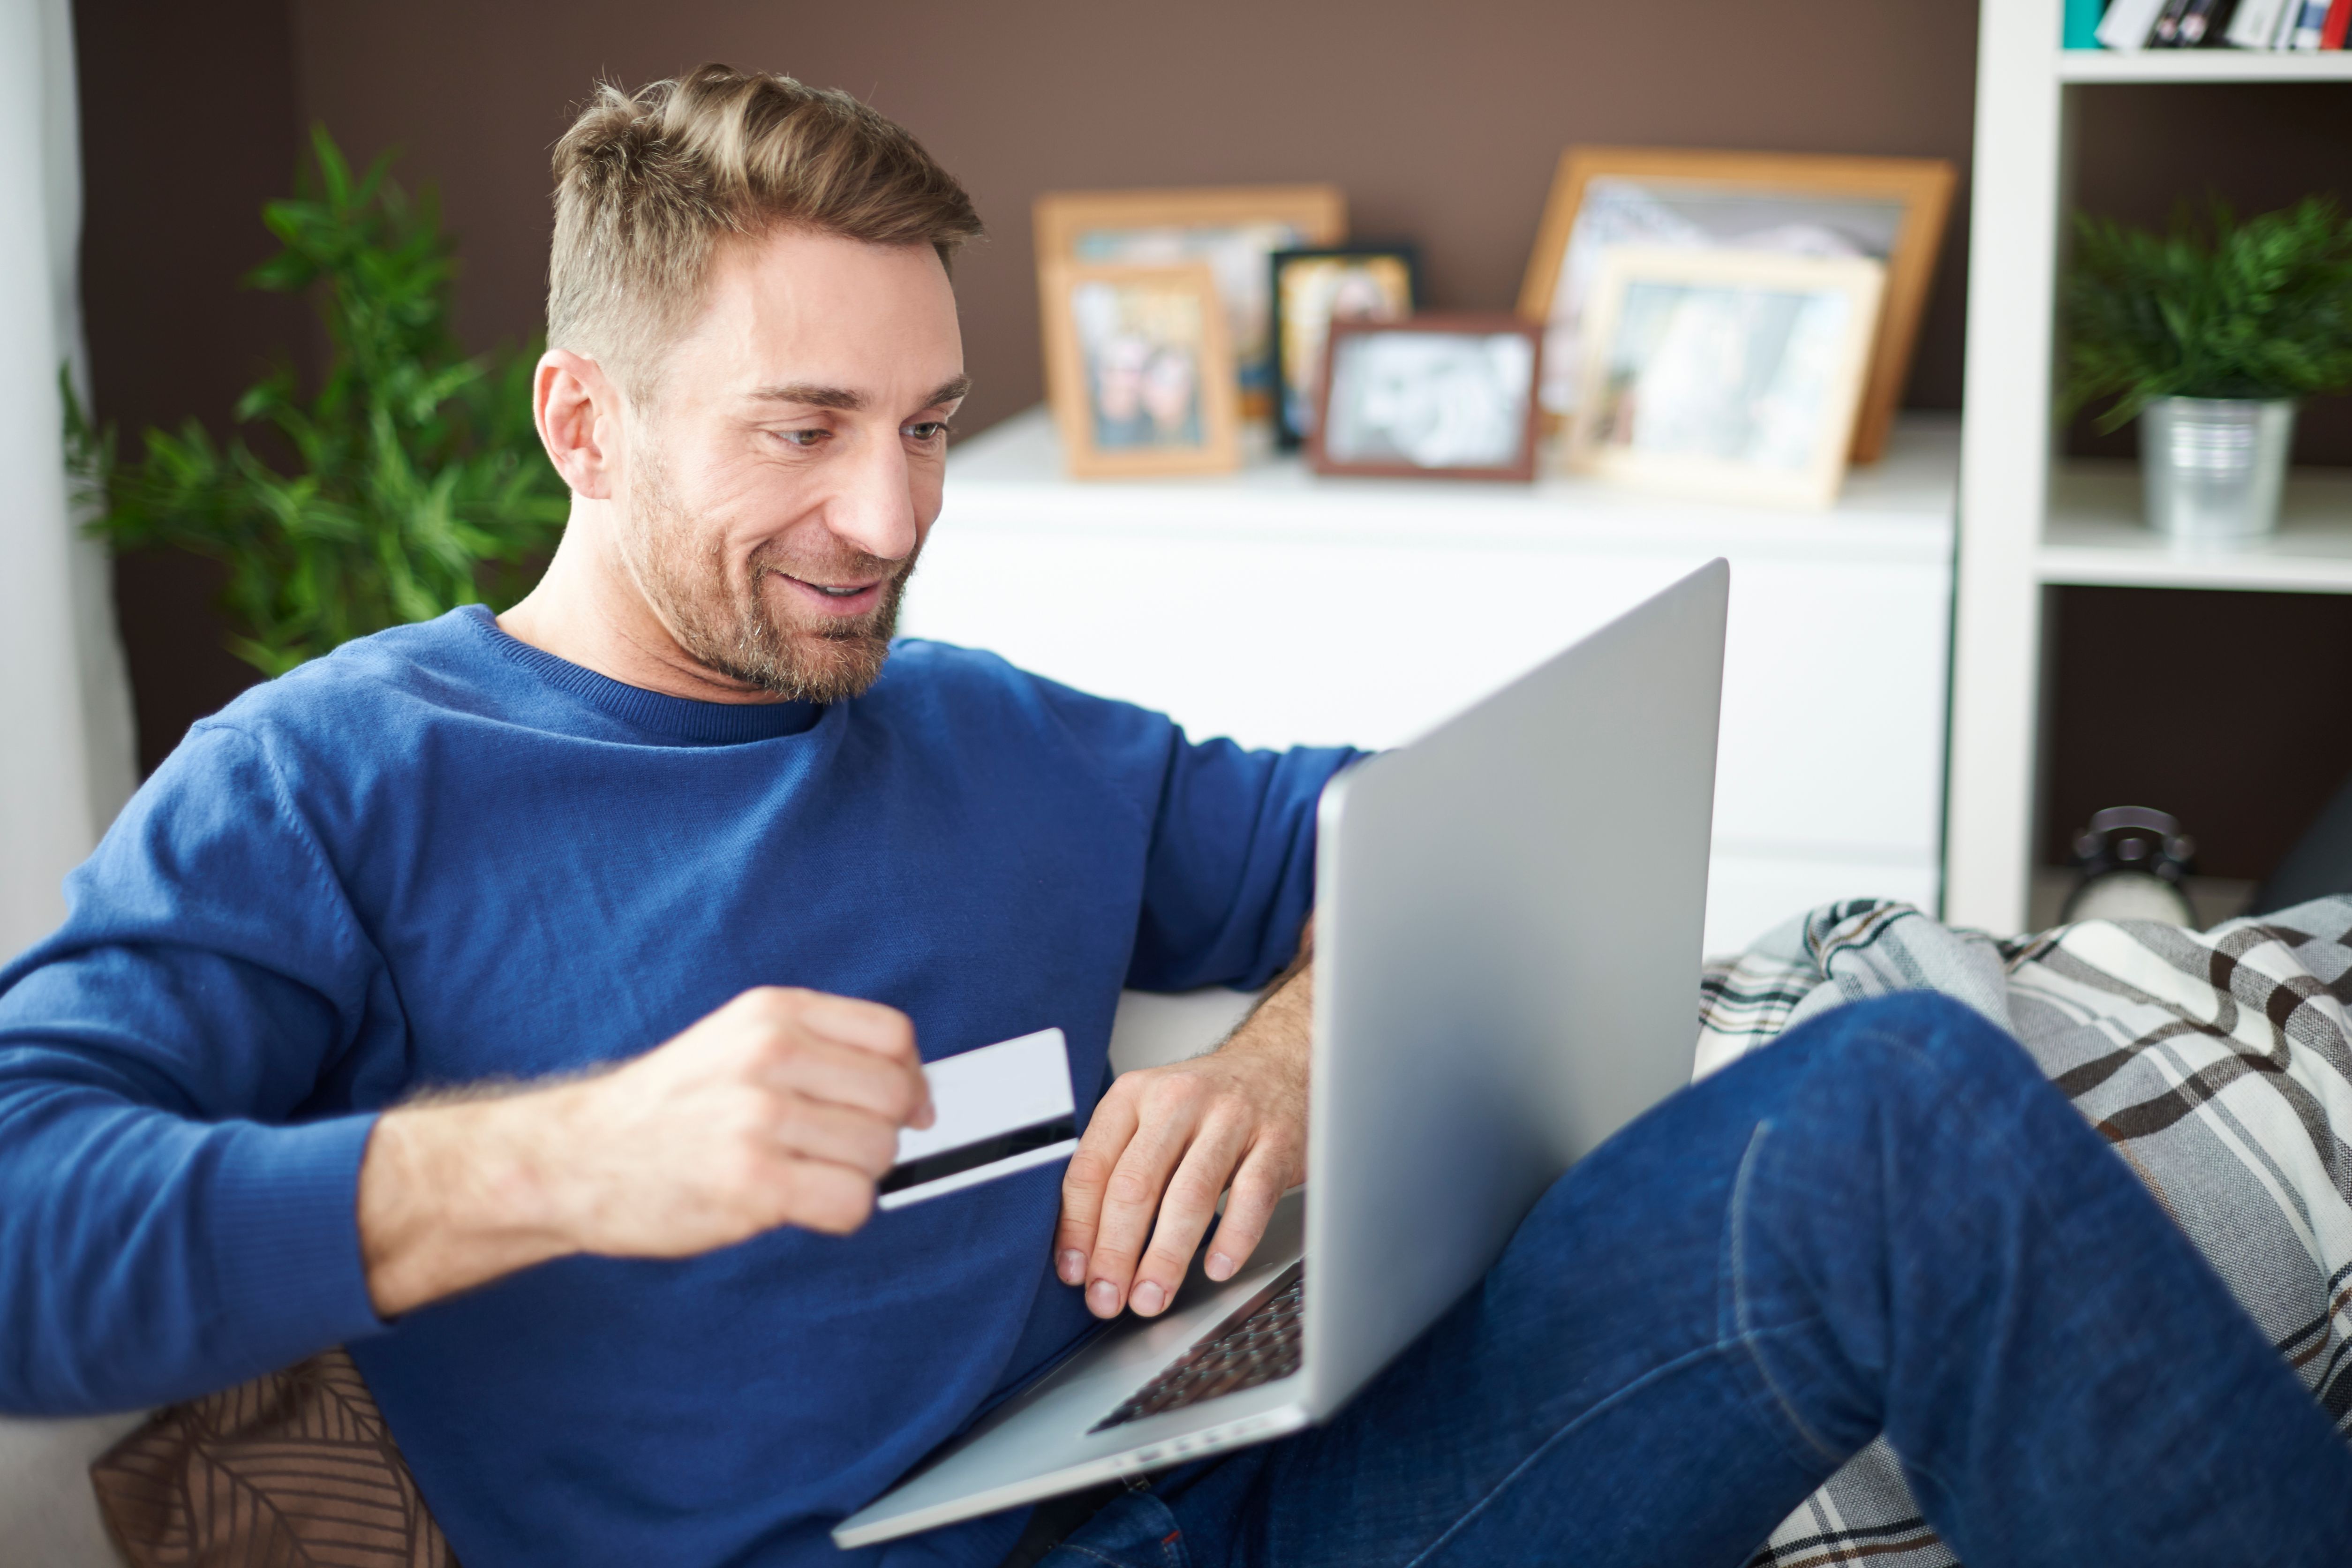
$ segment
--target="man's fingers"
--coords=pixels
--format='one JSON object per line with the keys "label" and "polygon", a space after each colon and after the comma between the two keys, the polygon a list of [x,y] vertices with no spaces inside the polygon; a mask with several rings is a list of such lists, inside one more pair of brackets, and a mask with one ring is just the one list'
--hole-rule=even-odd
{"label": "man's fingers", "polygon": [[924,1089],[919,1072],[857,1048],[827,1041],[802,1041],[778,1046],[760,1076],[762,1082],[814,1099],[829,1101],[884,1117],[896,1125],[912,1125],[910,1118],[919,1107]]}
{"label": "man's fingers", "polygon": [[1212,1116],[1185,1153],[1160,1198],[1150,1248],[1141,1261],[1129,1296],[1133,1310],[1142,1316],[1155,1316],[1171,1302],[1215,1212],[1215,1205],[1244,1150],[1245,1126],[1240,1116]]}
{"label": "man's fingers", "polygon": [[1055,1242],[1055,1273],[1064,1284],[1077,1286],[1086,1282],[1087,1262],[1094,1249],[1105,1188],[1137,1127],[1137,1116],[1132,1094],[1114,1085],[1094,1110],[1086,1131],[1066,1169],[1063,1184],[1061,1215]]}
{"label": "man's fingers", "polygon": [[1224,1212],[1210,1242],[1204,1270],[1211,1279],[1220,1281],[1232,1278],[1246,1262],[1261,1240],[1286,1187],[1281,1162],[1262,1149],[1251,1152],[1234,1176]]}
{"label": "man's fingers", "polygon": [[1196,1131],[1192,1115],[1171,1115],[1166,1108],[1147,1108],[1140,1124],[1104,1186],[1100,1218],[1087,1271],[1087,1306],[1098,1317],[1112,1317],[1130,1300],[1129,1290],[1168,1181]]}
{"label": "man's fingers", "polygon": [[795,1155],[853,1168],[871,1179],[884,1175],[896,1162],[897,1125],[872,1113],[819,1100],[790,1096],[769,1134]]}
{"label": "man's fingers", "polygon": [[909,1125],[927,1128],[935,1121],[911,1019],[887,1005],[801,989],[771,987],[747,994],[747,998],[800,1045],[829,1044],[853,1047],[895,1063],[912,1075],[918,1097],[907,1121]]}

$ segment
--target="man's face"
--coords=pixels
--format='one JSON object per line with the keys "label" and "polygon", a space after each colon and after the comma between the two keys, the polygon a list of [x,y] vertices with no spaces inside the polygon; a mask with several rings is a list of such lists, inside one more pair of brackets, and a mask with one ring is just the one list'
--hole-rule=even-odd
{"label": "man's face", "polygon": [[883,247],[798,229],[727,245],[714,261],[702,313],[654,367],[655,386],[632,412],[616,497],[619,552],[642,594],[683,650],[709,670],[790,699],[830,703],[862,693],[881,671],[906,581],[940,506],[949,417],[966,392],[955,303],[943,268],[929,247]]}

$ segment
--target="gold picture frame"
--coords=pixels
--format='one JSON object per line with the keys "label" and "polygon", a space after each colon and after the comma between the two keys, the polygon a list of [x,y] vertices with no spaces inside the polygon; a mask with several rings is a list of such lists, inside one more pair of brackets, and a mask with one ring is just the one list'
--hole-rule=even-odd
{"label": "gold picture frame", "polygon": [[[1211,266],[1225,309],[1243,418],[1267,419],[1275,413],[1269,258],[1274,250],[1338,245],[1347,237],[1346,196],[1336,185],[1318,184],[1055,193],[1039,195],[1032,208],[1043,311],[1048,311],[1048,271],[1058,265],[1156,265],[1200,259]],[[1048,395],[1055,394],[1048,353]]]}
{"label": "gold picture frame", "polygon": [[[1662,229],[1679,220],[1693,229],[1729,228],[1724,237],[1698,240],[1700,247],[1739,248],[1735,215],[1741,204],[1769,225],[1775,208],[1801,223],[1809,210],[1852,228],[1864,251],[1885,263],[1886,281],[1852,450],[1853,462],[1871,463],[1883,453],[1916,350],[1919,324],[1948,219],[1957,173],[1946,161],[1572,145],[1560,157],[1521,292],[1519,313],[1548,326],[1546,408],[1555,416],[1571,412],[1575,384],[1585,359],[1578,344],[1583,296],[1609,228],[1639,229],[1646,199],[1662,210]],[[1791,242],[1784,231],[1774,236],[1773,249]],[[1672,243],[1653,233],[1639,243]]]}
{"label": "gold picture frame", "polygon": [[1210,265],[1196,261],[1164,266],[1057,264],[1045,268],[1045,340],[1051,402],[1068,473],[1081,479],[1139,478],[1223,472],[1239,466],[1237,395],[1223,305]]}
{"label": "gold picture frame", "polygon": [[1566,458],[1571,470],[1644,488],[1710,499],[1801,508],[1832,505],[1844,477],[1885,290],[1885,268],[1869,258],[1790,256],[1751,251],[1614,247],[1601,259],[1588,302],[1579,400]]}

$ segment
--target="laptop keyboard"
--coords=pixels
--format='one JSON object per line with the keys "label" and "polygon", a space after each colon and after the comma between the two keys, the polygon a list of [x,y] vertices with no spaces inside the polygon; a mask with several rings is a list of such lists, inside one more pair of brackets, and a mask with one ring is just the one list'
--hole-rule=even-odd
{"label": "laptop keyboard", "polygon": [[1297,1372],[1300,1364],[1304,1283],[1303,1264],[1293,1264],[1271,1283],[1267,1296],[1232,1313],[1146,1386],[1088,1430],[1092,1433],[1276,1380]]}

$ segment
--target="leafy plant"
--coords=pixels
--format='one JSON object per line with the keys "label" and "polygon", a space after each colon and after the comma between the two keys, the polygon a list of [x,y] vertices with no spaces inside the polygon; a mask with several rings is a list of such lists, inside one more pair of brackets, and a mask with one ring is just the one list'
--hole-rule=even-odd
{"label": "leafy plant", "polygon": [[219,444],[192,417],[177,435],[148,429],[139,462],[118,461],[114,432],[97,433],[68,384],[65,395],[68,461],[94,515],[89,526],[118,547],[171,545],[223,562],[229,576],[223,600],[236,626],[231,652],[272,677],[353,637],[489,597],[501,605],[520,593],[525,570],[551,549],[567,510],[566,491],[540,448],[530,419],[530,387],[535,348],[470,358],[459,353],[448,326],[454,257],[429,188],[413,201],[387,178],[389,154],[356,178],[332,139],[318,127],[293,198],[268,203],[263,220],[284,248],[247,276],[250,287],[314,296],[331,351],[323,379],[306,399],[291,369],[283,367],[238,400],[234,416],[294,463],[282,473],[239,434]]}
{"label": "leafy plant", "polygon": [[2077,214],[2076,253],[2063,295],[2069,342],[2064,408],[2069,414],[2101,397],[2114,399],[2097,426],[2112,432],[2159,397],[2275,398],[2327,394],[2352,388],[2352,226],[2329,199],[2313,197],[2289,209],[2236,221],[2228,207],[2215,201],[2201,226],[2185,206],[2164,237]]}

